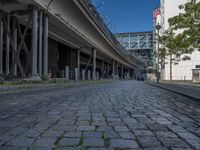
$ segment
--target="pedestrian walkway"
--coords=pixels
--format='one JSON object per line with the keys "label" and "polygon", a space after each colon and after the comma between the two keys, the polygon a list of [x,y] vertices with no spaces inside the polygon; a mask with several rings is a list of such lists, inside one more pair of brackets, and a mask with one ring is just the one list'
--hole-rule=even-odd
{"label": "pedestrian walkway", "polygon": [[115,150],[121,149],[134,150],[185,150],[200,149],[200,103],[191,100],[187,98],[171,92],[150,85],[143,82],[131,81],[119,81],[119,82],[84,85],[83,86],[54,88],[34,90],[28,90],[14,94],[0,95],[0,150]]}
{"label": "pedestrian walkway", "polygon": [[182,95],[190,97],[195,99],[200,100],[200,84],[184,83],[174,82],[176,83],[162,82],[158,84],[153,82],[148,82],[152,85],[168,90]]}

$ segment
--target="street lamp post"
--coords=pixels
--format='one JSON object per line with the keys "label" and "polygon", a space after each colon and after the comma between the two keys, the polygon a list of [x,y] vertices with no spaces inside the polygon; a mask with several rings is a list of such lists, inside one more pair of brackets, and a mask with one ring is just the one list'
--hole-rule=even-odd
{"label": "street lamp post", "polygon": [[159,57],[159,46],[160,48],[159,43],[160,45],[159,40],[160,29],[162,28],[160,24],[159,23],[156,25],[156,29],[158,30],[158,38],[157,43],[158,41],[157,55],[157,72],[156,73],[157,83],[159,83],[160,78],[159,65],[159,60],[160,62]]}

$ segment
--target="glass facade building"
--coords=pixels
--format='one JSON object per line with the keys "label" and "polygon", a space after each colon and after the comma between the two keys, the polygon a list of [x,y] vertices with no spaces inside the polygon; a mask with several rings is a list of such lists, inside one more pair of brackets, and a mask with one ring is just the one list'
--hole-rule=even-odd
{"label": "glass facade building", "polygon": [[150,32],[136,32],[124,33],[120,33],[115,35],[117,39],[122,45],[124,47],[134,55],[139,57],[143,59],[147,65],[147,67],[152,67],[154,66],[153,49],[153,32],[149,31]]}

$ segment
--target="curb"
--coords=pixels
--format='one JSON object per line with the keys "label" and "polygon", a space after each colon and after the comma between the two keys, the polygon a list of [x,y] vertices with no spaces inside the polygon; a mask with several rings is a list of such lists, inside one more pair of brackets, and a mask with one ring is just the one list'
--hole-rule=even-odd
{"label": "curb", "polygon": [[196,101],[200,102],[200,97],[196,96],[192,96],[187,94],[188,93],[181,92],[177,90],[173,89],[175,88],[172,88],[168,87],[170,88],[161,85],[161,84],[147,82],[146,83],[152,86],[156,87],[169,91],[183,96],[191,99]]}

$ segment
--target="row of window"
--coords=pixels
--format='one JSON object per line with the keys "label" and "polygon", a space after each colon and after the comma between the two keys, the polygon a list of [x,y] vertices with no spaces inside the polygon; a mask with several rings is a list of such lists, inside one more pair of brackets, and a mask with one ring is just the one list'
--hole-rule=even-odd
{"label": "row of window", "polygon": [[153,42],[147,42],[143,43],[145,42],[141,43],[143,42],[139,43],[133,42],[127,43],[129,42],[123,42],[125,43],[121,43],[123,47],[125,47],[127,49],[142,49],[149,48],[153,48]]}
{"label": "row of window", "polygon": [[151,34],[147,35],[130,35],[116,36],[116,38],[117,38],[119,42],[124,42],[135,41],[133,42],[140,41],[149,41],[153,40],[153,35]]}

